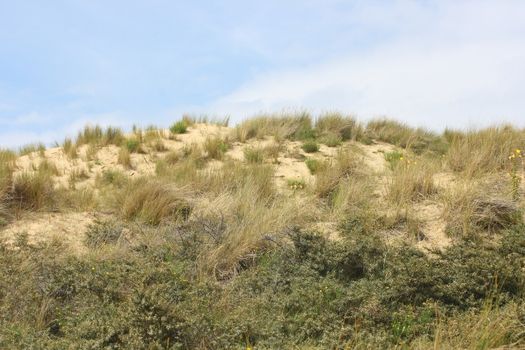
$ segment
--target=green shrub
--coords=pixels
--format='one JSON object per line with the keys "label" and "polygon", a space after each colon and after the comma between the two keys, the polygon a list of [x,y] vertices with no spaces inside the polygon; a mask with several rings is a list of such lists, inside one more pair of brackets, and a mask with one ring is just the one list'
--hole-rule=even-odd
{"label": "green shrub", "polygon": [[322,162],[316,159],[312,158],[307,158],[305,161],[305,163],[307,167],[312,175],[315,175],[322,166],[323,165]]}
{"label": "green shrub", "polygon": [[182,120],[175,123],[170,126],[170,132],[174,134],[183,134],[187,132],[187,128],[188,126],[187,122],[184,120]]}
{"label": "green shrub", "polygon": [[288,187],[293,190],[303,190],[306,186],[306,184],[304,180],[302,179],[288,179],[287,182]]}
{"label": "green shrub", "polygon": [[140,141],[134,138],[132,138],[126,140],[125,145],[126,148],[129,153],[141,153],[143,152]]}
{"label": "green shrub", "polygon": [[305,153],[313,153],[319,151],[319,147],[318,143],[312,140],[308,140],[310,141],[305,141],[301,147]]}

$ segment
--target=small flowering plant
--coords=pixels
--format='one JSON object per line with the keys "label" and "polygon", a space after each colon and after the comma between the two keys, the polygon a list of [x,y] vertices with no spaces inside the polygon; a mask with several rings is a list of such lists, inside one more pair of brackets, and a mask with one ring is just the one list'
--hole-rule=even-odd
{"label": "small flowering plant", "polygon": [[509,174],[511,178],[511,190],[512,196],[514,200],[519,200],[519,190],[523,174],[523,158],[521,149],[515,149],[508,158],[510,162],[510,169]]}
{"label": "small flowering plant", "polygon": [[291,179],[287,181],[288,185],[289,188],[295,191],[304,189],[306,186],[305,181],[301,179]]}

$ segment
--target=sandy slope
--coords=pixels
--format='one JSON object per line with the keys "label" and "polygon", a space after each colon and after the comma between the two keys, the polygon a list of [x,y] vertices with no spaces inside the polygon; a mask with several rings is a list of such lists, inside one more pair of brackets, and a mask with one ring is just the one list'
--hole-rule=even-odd
{"label": "sandy slope", "polygon": [[[94,186],[97,175],[108,169],[117,169],[131,176],[154,175],[156,161],[165,156],[167,152],[158,152],[146,147],[146,154],[132,154],[131,161],[134,169],[126,169],[117,163],[119,148],[111,145],[97,150],[96,156],[92,159],[88,159],[88,146],[82,146],[79,150],[79,157],[75,159],[68,158],[60,147],[45,150],[45,158],[35,154],[20,157],[17,162],[17,173],[34,170],[45,159],[57,167],[58,174],[55,178],[55,186],[60,187],[68,187],[71,173],[82,172],[87,176],[76,181],[75,188]],[[82,252],[83,248],[81,241],[85,230],[95,217],[95,213],[83,212],[68,212],[66,213],[36,213],[26,214],[21,218],[12,222],[0,231],[0,236],[12,241],[17,233],[27,232],[30,241],[35,242],[51,239],[55,237],[64,239],[75,251]],[[301,179],[311,186],[315,180],[304,163],[305,157],[312,157],[320,160],[334,158],[338,149],[321,145],[320,151],[313,154],[306,154],[301,148],[301,142],[284,141],[278,159],[270,163],[275,169],[275,180],[281,192],[292,192],[287,186],[288,179]],[[416,244],[422,248],[441,247],[448,245],[450,241],[444,232],[444,223],[441,218],[441,207],[435,202],[425,202],[417,205],[417,215],[424,223],[422,230],[424,239]],[[394,150],[395,146],[379,142],[369,145],[347,142],[341,147],[354,147],[362,152],[364,162],[372,172],[370,176],[376,176],[378,181],[377,195],[384,196],[384,185],[388,171],[383,153]],[[188,129],[187,134],[177,135],[176,139],[163,138],[162,142],[169,151],[175,151],[194,144],[201,145],[211,136],[227,137],[231,132],[231,128],[205,124],[196,124]],[[262,140],[251,139],[246,143],[234,142],[224,158],[239,161],[244,161],[244,148],[249,147],[265,147],[276,143],[269,137]],[[332,238],[337,239],[337,225],[332,222],[315,222],[312,227]],[[442,187],[454,179],[448,174],[438,174],[435,181]],[[222,166],[223,162],[213,160],[206,165],[210,168]]]}

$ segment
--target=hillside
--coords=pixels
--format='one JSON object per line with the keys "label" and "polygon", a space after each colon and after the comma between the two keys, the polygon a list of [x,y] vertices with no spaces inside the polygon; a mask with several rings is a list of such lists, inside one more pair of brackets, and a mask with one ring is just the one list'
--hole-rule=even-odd
{"label": "hillside", "polygon": [[517,347],[525,345],[525,286],[524,165],[520,151],[525,148],[525,131],[507,125],[474,131],[447,130],[439,134],[386,119],[362,123],[334,112],[314,119],[304,114],[253,117],[232,128],[226,122],[186,117],[166,129],[136,127],[128,135],[116,128],[85,127],[75,139],[66,139],[55,147],[27,146],[18,152],[0,150],[0,348],[252,348],[476,348]]}

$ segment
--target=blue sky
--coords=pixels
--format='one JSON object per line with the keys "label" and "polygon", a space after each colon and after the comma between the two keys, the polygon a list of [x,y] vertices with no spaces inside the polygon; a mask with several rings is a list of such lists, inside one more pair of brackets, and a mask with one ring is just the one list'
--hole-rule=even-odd
{"label": "blue sky", "polygon": [[0,0],[0,146],[15,146],[34,141],[51,142],[73,134],[87,122],[130,127],[133,123],[167,125],[184,113],[205,113],[219,116],[230,115],[234,122],[256,113],[306,108],[314,113],[335,110],[351,113],[364,120],[385,115],[416,125],[437,129],[448,127],[474,127],[508,121],[525,127],[525,1],[394,1],[343,1],[329,0],[275,1],[122,1],[118,0],[18,1]]}

